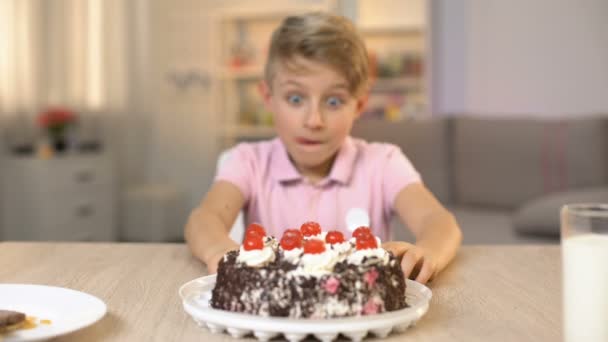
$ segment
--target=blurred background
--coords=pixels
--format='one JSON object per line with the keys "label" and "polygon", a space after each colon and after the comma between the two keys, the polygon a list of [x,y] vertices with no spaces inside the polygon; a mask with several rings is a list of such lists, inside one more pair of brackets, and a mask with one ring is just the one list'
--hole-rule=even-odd
{"label": "blurred background", "polygon": [[558,237],[558,207],[567,201],[608,201],[608,124],[608,2],[601,0],[509,0],[261,0],[0,0],[0,240],[167,241],[182,241],[187,214],[198,204],[212,182],[219,154],[236,143],[272,137],[272,117],[262,107],[257,93],[270,33],[285,16],[314,10],[334,12],[352,18],[367,43],[374,77],[369,106],[352,134],[371,140],[399,144],[422,174],[426,184],[455,213],[465,233],[465,243],[554,243]]}

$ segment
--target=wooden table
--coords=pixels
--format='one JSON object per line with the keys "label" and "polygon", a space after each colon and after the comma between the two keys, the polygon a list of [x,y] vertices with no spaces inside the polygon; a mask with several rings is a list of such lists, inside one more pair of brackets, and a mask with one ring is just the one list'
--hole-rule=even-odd
{"label": "wooden table", "polygon": [[[3,241],[0,245],[0,283],[31,283],[66,287],[87,292],[104,300],[108,306],[108,314],[100,321],[92,326],[57,339],[57,341],[235,341],[227,334],[216,335],[198,327],[183,310],[177,292],[181,284],[206,274],[204,266],[192,257],[183,244],[20,243]],[[432,283],[433,298],[428,312],[415,327],[400,335],[390,334],[387,340],[400,341],[406,336],[410,341],[556,341],[562,340],[561,315],[561,271],[560,250],[558,246],[467,246],[462,248],[456,260]]]}

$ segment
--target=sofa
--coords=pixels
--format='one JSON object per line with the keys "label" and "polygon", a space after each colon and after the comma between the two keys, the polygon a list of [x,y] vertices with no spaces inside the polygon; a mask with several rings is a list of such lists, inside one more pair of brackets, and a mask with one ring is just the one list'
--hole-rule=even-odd
{"label": "sofa", "polygon": [[[441,118],[413,119],[397,122],[388,122],[376,120],[358,120],[353,130],[353,136],[372,141],[393,143],[399,146],[421,174],[425,184],[455,216],[463,231],[463,244],[559,243],[559,212],[562,204],[576,202],[608,202],[608,117],[600,115],[583,117],[545,118],[524,117],[512,118],[453,115]],[[411,234],[396,219],[393,225],[396,239],[414,240]]]}

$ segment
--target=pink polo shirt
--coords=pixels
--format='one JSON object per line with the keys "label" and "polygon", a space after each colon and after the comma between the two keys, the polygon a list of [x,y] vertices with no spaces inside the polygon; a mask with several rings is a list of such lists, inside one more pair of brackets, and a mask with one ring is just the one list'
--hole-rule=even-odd
{"label": "pink polo shirt", "polygon": [[368,213],[371,229],[384,241],[390,237],[389,223],[393,213],[393,206],[396,196],[403,188],[412,183],[421,181],[420,175],[398,147],[390,144],[378,143],[368,143],[362,140],[348,137],[339,151],[329,176],[314,185],[301,175],[290,161],[286,149],[279,138],[255,143],[242,143],[233,148],[228,159],[219,170],[215,180],[229,181],[239,188],[245,199],[245,223],[257,222],[262,224],[270,235],[281,236],[284,229],[299,228],[301,224],[307,221],[317,221],[325,231],[336,229],[341,231],[349,238],[351,234],[347,227],[346,218],[351,208],[360,208]]}

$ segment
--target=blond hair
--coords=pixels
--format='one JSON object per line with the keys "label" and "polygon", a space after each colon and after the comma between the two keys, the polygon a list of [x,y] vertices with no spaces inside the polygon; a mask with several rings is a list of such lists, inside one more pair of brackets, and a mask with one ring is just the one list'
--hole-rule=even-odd
{"label": "blond hair", "polygon": [[273,80],[277,62],[282,63],[289,68],[296,57],[301,57],[318,62],[327,64],[342,75],[347,81],[351,94],[358,96],[367,90],[369,75],[369,62],[366,47],[353,24],[345,17],[324,13],[315,12],[296,16],[291,16],[284,19],[279,27],[273,32],[265,68],[265,79],[270,86]]}

